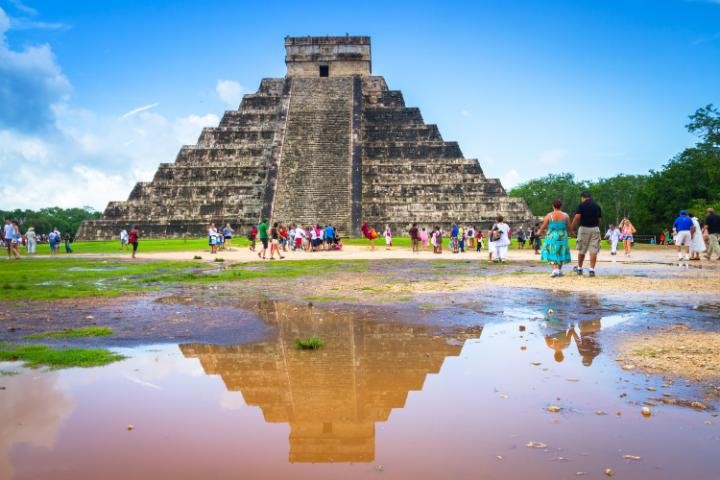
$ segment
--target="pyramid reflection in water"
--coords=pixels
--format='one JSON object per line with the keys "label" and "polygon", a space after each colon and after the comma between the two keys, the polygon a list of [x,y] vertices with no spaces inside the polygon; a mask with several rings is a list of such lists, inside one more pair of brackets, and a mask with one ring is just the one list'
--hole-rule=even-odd
{"label": "pyramid reflection in water", "polygon": [[[182,345],[181,350],[186,357],[197,357],[208,375],[220,374],[229,391],[240,391],[247,405],[261,407],[266,422],[287,422],[291,426],[289,462],[369,462],[374,460],[375,422],[387,420],[393,408],[403,408],[409,391],[422,389],[426,375],[439,372],[446,357],[459,355],[465,339],[481,337],[481,327],[464,328],[447,334],[438,334],[436,328],[382,321],[352,312],[323,310],[309,306],[268,301],[259,305],[263,320],[277,327],[276,337],[258,344],[229,346],[194,344]],[[319,351],[303,351],[295,348],[294,340],[316,335],[326,343]]]}

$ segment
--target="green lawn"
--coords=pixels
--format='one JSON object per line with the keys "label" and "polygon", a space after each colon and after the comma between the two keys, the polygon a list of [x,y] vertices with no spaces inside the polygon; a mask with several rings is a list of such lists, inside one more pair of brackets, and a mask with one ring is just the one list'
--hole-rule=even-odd
{"label": "green lawn", "polygon": [[338,270],[362,272],[367,270],[367,260],[307,260],[288,262],[261,262],[212,265],[195,261],[133,261],[115,260],[109,261],[65,256],[61,258],[37,257],[25,258],[20,261],[6,261],[3,265],[3,275],[0,281],[0,300],[48,300],[78,297],[118,295],[122,293],[157,289],[165,285],[187,283],[206,283],[231,280],[274,277],[285,277],[289,278],[316,273],[321,269],[326,273]]}

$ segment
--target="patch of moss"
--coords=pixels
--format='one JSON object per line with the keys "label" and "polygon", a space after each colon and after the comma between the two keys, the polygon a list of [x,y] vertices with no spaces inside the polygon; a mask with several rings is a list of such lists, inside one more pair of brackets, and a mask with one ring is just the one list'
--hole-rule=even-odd
{"label": "patch of moss", "polygon": [[126,357],[105,349],[84,349],[80,348],[56,349],[41,345],[20,345],[0,344],[0,361],[22,361],[26,367],[35,368],[46,366],[52,369],[58,369],[76,367],[90,367],[103,366],[123,359]]}
{"label": "patch of moss", "polygon": [[314,336],[312,336],[305,339],[296,338],[295,341],[296,348],[306,350],[317,350],[323,346],[323,342],[318,338]]}
{"label": "patch of moss", "polygon": [[25,339],[36,340],[49,338],[52,339],[62,339],[88,337],[99,337],[110,336],[115,333],[108,327],[89,326],[75,329],[66,329],[62,331],[38,333],[26,336]]}

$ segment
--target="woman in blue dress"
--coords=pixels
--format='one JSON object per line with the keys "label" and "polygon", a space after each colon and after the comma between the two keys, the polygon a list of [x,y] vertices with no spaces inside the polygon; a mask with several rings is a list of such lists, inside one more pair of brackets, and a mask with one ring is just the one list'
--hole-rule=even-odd
{"label": "woman in blue dress", "polygon": [[563,203],[559,200],[553,200],[553,211],[547,214],[540,229],[539,235],[541,236],[547,231],[545,238],[542,245],[541,256],[541,260],[550,263],[553,269],[550,277],[555,277],[562,276],[562,266],[567,263],[571,263],[570,249],[568,243],[569,236],[574,236],[573,230],[569,215],[561,210]]}

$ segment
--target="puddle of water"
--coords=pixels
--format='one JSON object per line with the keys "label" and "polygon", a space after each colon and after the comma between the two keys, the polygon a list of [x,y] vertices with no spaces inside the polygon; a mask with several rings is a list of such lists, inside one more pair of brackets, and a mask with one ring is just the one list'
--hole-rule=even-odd
{"label": "puddle of water", "polygon": [[[605,468],[612,468],[616,478],[651,479],[714,479],[720,465],[720,424],[710,413],[672,406],[653,407],[653,417],[643,418],[638,402],[666,392],[678,397],[695,393],[684,385],[662,388],[660,379],[620,370],[607,352],[606,340],[635,322],[642,328],[641,311],[588,319],[528,321],[528,317],[544,309],[540,296],[506,308],[481,327],[469,324],[470,314],[448,326],[407,323],[353,311],[262,301],[258,313],[272,332],[262,341],[238,345],[186,344],[119,349],[131,358],[101,369],[77,369],[54,372],[29,371],[0,380],[0,478],[28,479],[225,478],[268,478],[515,479],[576,478],[579,471],[587,478],[603,478]],[[326,341],[319,351],[295,350],[294,340],[314,335]],[[544,448],[527,448],[529,442],[543,442]],[[561,408],[556,414],[546,411],[551,404]],[[623,455],[639,456],[641,460],[624,460]],[[555,303],[564,312],[565,303]]]}

